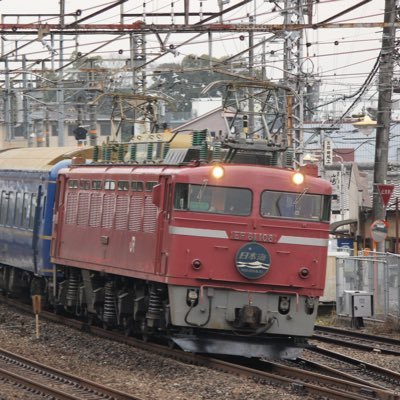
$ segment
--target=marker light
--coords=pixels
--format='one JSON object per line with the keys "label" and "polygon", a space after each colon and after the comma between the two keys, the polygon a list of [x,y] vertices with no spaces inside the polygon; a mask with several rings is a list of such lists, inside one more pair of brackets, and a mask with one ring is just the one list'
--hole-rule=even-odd
{"label": "marker light", "polygon": [[301,267],[299,271],[299,274],[300,278],[304,279],[308,277],[310,274],[310,273],[309,269],[305,267]]}
{"label": "marker light", "polygon": [[298,172],[296,172],[292,177],[292,182],[297,185],[299,185],[303,183],[304,181],[304,175],[302,173]]}
{"label": "marker light", "polygon": [[212,172],[211,172],[213,177],[217,179],[219,179],[223,177],[224,175],[224,169],[219,165],[217,165],[212,168]]}
{"label": "marker light", "polygon": [[202,264],[201,260],[197,259],[196,259],[192,261],[192,265],[193,269],[198,270],[201,268]]}

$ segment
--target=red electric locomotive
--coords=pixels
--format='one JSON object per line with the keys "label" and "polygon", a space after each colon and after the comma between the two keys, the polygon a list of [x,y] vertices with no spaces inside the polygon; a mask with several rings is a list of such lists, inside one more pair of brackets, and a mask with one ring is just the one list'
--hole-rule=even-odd
{"label": "red electric locomotive", "polygon": [[79,315],[95,316],[105,325],[111,327],[119,326],[145,337],[154,336],[164,337],[187,351],[232,354],[247,356],[293,358],[312,332],[317,312],[318,298],[323,294],[327,254],[331,185],[320,178],[300,174],[290,169],[255,165],[191,162],[184,165],[108,165],[100,164],[76,165],[61,171],[58,177],[52,250],[52,260],[58,271],[52,301]]}

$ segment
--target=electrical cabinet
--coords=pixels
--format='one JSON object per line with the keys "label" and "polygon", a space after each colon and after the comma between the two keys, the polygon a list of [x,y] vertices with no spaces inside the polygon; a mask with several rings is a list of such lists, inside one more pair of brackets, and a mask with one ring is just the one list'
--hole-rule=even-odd
{"label": "electrical cabinet", "polygon": [[342,314],[353,317],[373,317],[373,294],[363,291],[344,291],[343,300]]}

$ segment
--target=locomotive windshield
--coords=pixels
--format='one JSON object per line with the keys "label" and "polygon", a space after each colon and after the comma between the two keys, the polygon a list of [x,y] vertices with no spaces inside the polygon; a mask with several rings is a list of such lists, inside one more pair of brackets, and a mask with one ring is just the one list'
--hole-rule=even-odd
{"label": "locomotive windshield", "polygon": [[274,217],[294,219],[303,219],[317,221],[329,221],[329,197],[321,195],[309,194],[302,193],[301,197],[295,193],[268,191],[264,191],[261,196],[261,215],[264,217]]}
{"label": "locomotive windshield", "polygon": [[249,215],[251,211],[252,199],[252,193],[249,189],[215,186],[205,185],[183,184],[177,184],[175,189],[174,208],[178,210],[183,210],[208,213],[215,213],[233,215]]}

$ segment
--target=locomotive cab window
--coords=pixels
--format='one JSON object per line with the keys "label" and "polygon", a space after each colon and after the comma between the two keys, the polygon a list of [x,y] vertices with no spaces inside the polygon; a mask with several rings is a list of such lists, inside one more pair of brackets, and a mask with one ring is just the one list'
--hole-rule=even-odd
{"label": "locomotive cab window", "polygon": [[295,219],[303,219],[315,221],[329,221],[329,196],[318,195],[314,194],[281,192],[269,191],[264,191],[261,196],[261,215],[264,217],[269,217]]}
{"label": "locomotive cab window", "polygon": [[252,193],[249,189],[203,185],[183,184],[177,184],[175,189],[174,204],[174,209],[198,212],[213,213],[232,215],[249,215],[251,211],[252,201]]}

